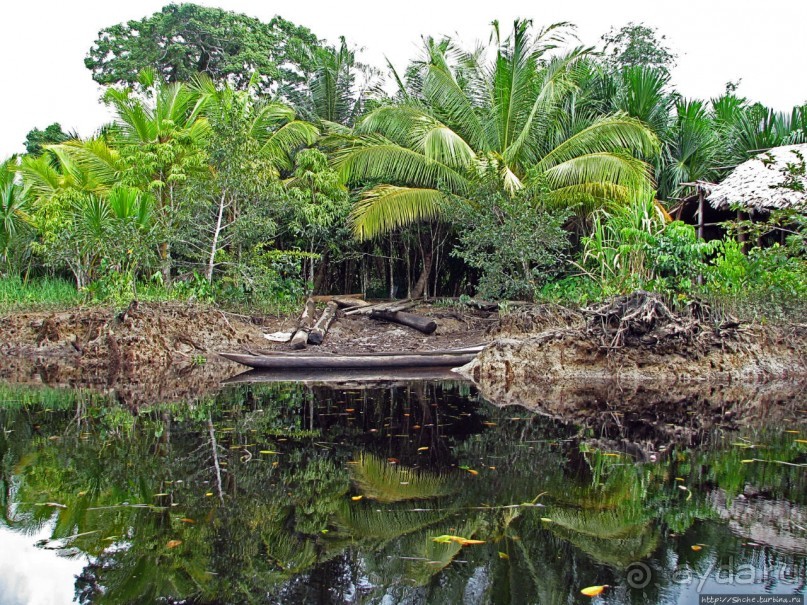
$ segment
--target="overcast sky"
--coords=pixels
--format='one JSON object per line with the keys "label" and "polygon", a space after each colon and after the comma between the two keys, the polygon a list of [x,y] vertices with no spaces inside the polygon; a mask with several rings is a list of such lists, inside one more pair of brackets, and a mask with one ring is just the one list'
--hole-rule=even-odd
{"label": "overcast sky", "polygon": [[[642,22],[657,28],[680,58],[673,72],[674,84],[685,96],[707,98],[721,93],[727,81],[741,79],[740,94],[782,110],[807,101],[807,52],[804,45],[804,24],[807,20],[807,0],[767,0],[763,2],[711,0],[557,0],[456,1],[436,0],[302,0],[280,3],[257,0],[198,0],[199,4],[222,7],[267,20],[276,14],[311,29],[315,34],[332,42],[344,34],[350,43],[365,49],[362,60],[381,67],[386,56],[400,69],[417,53],[420,35],[454,34],[469,45],[489,39],[489,23],[496,18],[506,27],[517,17],[529,18],[539,25],[563,20],[575,23],[582,42],[593,45],[613,26],[620,27],[630,21]],[[0,25],[0,53],[4,85],[0,100],[0,159],[22,150],[26,132],[59,121],[65,130],[75,130],[84,137],[92,134],[109,116],[98,102],[100,92],[82,61],[100,29],[130,19],[139,19],[159,10],[168,0],[121,1],[117,0],[24,0],[5,4]]]}

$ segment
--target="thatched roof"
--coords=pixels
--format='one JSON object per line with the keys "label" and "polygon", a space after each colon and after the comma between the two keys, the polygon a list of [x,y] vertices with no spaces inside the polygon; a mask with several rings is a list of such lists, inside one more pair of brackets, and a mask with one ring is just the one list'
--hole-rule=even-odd
{"label": "thatched roof", "polygon": [[[715,209],[722,210],[735,205],[750,209],[767,211],[786,208],[807,208],[807,179],[803,175],[793,176],[787,168],[788,163],[797,165],[807,158],[807,143],[773,148],[741,164],[719,184],[711,186],[711,190],[706,198]],[[796,184],[795,189],[781,186],[789,181],[791,184],[801,182],[801,187]]]}

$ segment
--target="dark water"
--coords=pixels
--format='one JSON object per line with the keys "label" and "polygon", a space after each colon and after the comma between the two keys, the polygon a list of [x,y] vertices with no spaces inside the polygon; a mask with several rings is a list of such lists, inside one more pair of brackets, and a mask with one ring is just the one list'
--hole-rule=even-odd
{"label": "dark water", "polygon": [[514,406],[499,408],[479,399],[465,383],[429,382],[337,390],[296,384],[231,385],[212,397],[189,403],[151,406],[135,415],[97,395],[75,391],[0,389],[0,603],[158,603],[531,603],[552,604],[593,602],[579,591],[588,586],[609,585],[594,603],[697,603],[699,593],[804,594],[807,581],[807,436],[803,402],[794,401],[792,416],[767,428],[705,429],[668,442],[639,441],[617,422],[579,426]]}

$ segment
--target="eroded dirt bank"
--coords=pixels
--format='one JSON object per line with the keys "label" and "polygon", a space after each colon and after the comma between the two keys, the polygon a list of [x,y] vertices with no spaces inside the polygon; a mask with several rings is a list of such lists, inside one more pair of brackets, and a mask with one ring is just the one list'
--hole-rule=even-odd
{"label": "eroded dirt bank", "polygon": [[807,326],[799,324],[773,326],[745,325],[733,320],[715,321],[703,307],[694,307],[674,314],[654,295],[640,292],[585,311],[586,320],[574,326],[497,339],[474,360],[457,371],[474,380],[483,397],[498,405],[518,405],[581,425],[603,427],[603,421],[619,432],[625,424],[649,427],[660,434],[647,436],[649,441],[660,441],[712,428],[735,428],[738,423],[758,424],[787,423],[805,411],[807,384]]}
{"label": "eroded dirt bank", "polygon": [[[26,312],[10,314],[0,318],[0,380],[18,384],[46,384],[51,386],[86,387],[113,393],[123,402],[131,405],[197,397],[219,387],[220,382],[245,370],[243,366],[222,359],[215,353],[223,351],[260,351],[286,349],[288,345],[272,343],[263,336],[267,333],[293,330],[296,317],[244,316],[200,305],[173,303],[141,303],[121,312],[96,307],[57,312]],[[459,313],[449,308],[426,305],[417,311],[435,318],[439,327],[433,335],[426,336],[414,330],[357,316],[340,317],[320,347],[311,347],[311,352],[330,352],[407,351],[456,347],[490,340],[486,333],[490,327],[498,324],[497,314],[476,312]]]}
{"label": "eroded dirt bank", "polygon": [[[309,347],[310,352],[337,353],[442,349],[493,342],[463,373],[475,380],[485,397],[500,404],[517,403],[530,407],[566,406],[557,413],[569,416],[596,401],[594,383],[606,381],[624,390],[627,383],[636,383],[637,399],[623,398],[624,405],[638,406],[655,384],[665,393],[673,386],[691,400],[704,384],[733,382],[800,381],[807,379],[807,325],[748,326],[729,321],[717,322],[708,317],[708,310],[693,307],[687,314],[672,314],[655,296],[639,292],[596,309],[581,312],[546,306],[520,307],[507,314],[442,305],[422,305],[413,311],[436,319],[438,330],[429,337],[409,328],[356,316],[339,316],[321,347]],[[81,308],[63,312],[14,313],[0,318],[0,380],[16,383],[91,388],[115,393],[122,402],[131,404],[192,398],[218,388],[220,382],[245,370],[242,366],[218,358],[217,351],[260,351],[289,348],[264,339],[266,333],[292,330],[296,319],[237,315],[205,306],[174,303],[141,303],[121,312],[98,308]],[[686,383],[701,385],[689,389]]]}

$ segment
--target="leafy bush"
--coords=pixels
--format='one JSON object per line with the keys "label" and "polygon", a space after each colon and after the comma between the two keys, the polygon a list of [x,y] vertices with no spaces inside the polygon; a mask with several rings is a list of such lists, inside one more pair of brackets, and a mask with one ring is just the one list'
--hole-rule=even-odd
{"label": "leafy bush", "polygon": [[698,239],[694,227],[678,221],[667,222],[661,209],[652,198],[613,211],[601,211],[594,216],[594,229],[589,237],[584,238],[583,264],[593,277],[598,277],[604,290],[627,292],[640,288],[673,293],[692,293],[696,288],[696,283],[707,267],[707,259],[719,247],[719,242],[705,242]]}
{"label": "leafy bush", "polygon": [[800,317],[807,315],[807,261],[792,254],[792,249],[776,244],[768,248],[752,248],[747,255],[743,253],[741,245],[733,240],[727,239],[720,242],[720,251],[706,273],[706,294],[734,314],[745,316],[775,318],[787,316]]}
{"label": "leafy bush", "polygon": [[300,278],[302,260],[318,256],[309,253],[294,251],[266,250],[262,244],[252,248],[243,258],[242,262],[235,264],[217,284],[220,302],[242,305],[247,305],[266,311],[279,311],[292,308],[296,310],[304,296],[310,289],[310,285]]}
{"label": "leafy bush", "polygon": [[473,205],[462,205],[455,209],[456,217],[460,224],[459,245],[451,254],[460,258],[469,266],[480,271],[477,293],[481,297],[493,299],[534,299],[537,289],[561,270],[569,242],[567,233],[563,227],[568,215],[562,212],[543,209],[540,205],[540,193],[535,190],[523,190],[512,196],[499,191],[484,191],[474,199]]}

